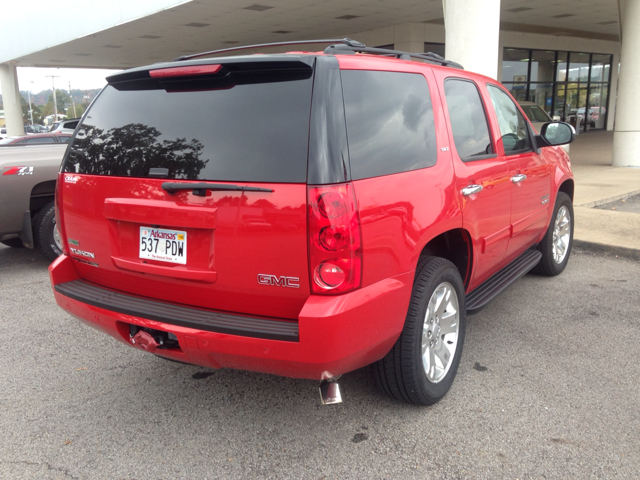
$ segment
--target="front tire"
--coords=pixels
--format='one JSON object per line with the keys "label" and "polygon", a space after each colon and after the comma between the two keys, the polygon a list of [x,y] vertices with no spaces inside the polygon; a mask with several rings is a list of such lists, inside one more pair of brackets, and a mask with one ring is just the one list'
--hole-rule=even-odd
{"label": "front tire", "polygon": [[538,248],[542,255],[540,262],[534,267],[533,272],[541,275],[550,276],[555,276],[561,273],[565,268],[568,262],[572,247],[574,224],[573,220],[574,216],[571,198],[565,192],[558,192],[553,214],[552,218],[546,233]]}
{"label": "front tire", "polygon": [[50,202],[42,208],[35,218],[34,226],[35,242],[38,248],[47,259],[52,262],[62,253],[62,242],[58,231],[56,227],[55,210],[54,202]]}
{"label": "front tire", "polygon": [[391,398],[418,405],[431,405],[439,401],[450,389],[459,366],[465,334],[466,321],[465,292],[459,272],[451,262],[442,258],[432,257],[419,263],[405,325],[401,335],[390,352],[373,366],[374,377],[378,386]]}

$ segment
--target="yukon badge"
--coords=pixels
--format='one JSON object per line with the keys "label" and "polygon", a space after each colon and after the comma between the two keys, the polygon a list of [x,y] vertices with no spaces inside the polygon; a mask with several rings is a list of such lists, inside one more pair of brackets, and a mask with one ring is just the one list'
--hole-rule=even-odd
{"label": "yukon badge", "polygon": [[257,279],[258,283],[262,285],[269,285],[286,287],[295,288],[299,288],[299,277],[288,277],[284,276],[278,277],[274,275],[262,274],[258,274]]}

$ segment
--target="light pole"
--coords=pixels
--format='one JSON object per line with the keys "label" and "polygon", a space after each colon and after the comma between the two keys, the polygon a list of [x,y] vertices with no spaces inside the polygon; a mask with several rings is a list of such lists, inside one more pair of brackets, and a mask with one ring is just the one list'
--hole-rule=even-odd
{"label": "light pole", "polygon": [[55,124],[58,120],[58,115],[57,104],[56,95],[55,91],[54,78],[59,78],[59,76],[51,75],[47,76],[52,78],[53,102],[54,100],[54,122]]}
{"label": "light pole", "polygon": [[[31,124],[33,127],[34,122],[33,121],[33,113],[32,106],[30,98],[30,89],[27,90],[28,96],[29,110],[30,116]],[[34,80],[30,80],[30,83],[33,84],[34,82]]]}
{"label": "light pole", "polygon": [[71,89],[71,83],[69,80],[69,95],[71,99],[72,103],[73,110],[74,116],[73,118],[77,118],[75,103],[72,96]]}

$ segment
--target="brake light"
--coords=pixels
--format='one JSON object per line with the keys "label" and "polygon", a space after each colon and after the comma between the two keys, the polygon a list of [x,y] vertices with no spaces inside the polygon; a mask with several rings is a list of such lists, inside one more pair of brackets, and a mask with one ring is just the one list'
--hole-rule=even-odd
{"label": "brake light", "polygon": [[353,185],[349,183],[323,187],[308,187],[308,226],[310,274],[312,294],[341,294],[361,287],[362,265],[362,250],[359,215]]}
{"label": "brake light", "polygon": [[181,76],[189,76],[211,74],[215,74],[221,69],[222,65],[218,64],[216,65],[201,65],[193,66],[175,67],[160,69],[150,70],[149,73],[152,78],[174,77]]}
{"label": "brake light", "polygon": [[62,214],[62,193],[63,189],[62,187],[64,180],[64,173],[58,173],[58,175],[55,190],[55,202],[54,200],[55,210],[56,227],[59,233],[62,247],[63,254],[68,256],[68,252],[66,246],[66,235],[64,229]]}

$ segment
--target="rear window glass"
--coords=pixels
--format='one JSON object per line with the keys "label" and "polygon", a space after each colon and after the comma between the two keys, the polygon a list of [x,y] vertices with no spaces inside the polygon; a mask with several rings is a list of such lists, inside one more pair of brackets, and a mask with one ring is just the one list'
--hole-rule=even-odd
{"label": "rear window glass", "polygon": [[394,72],[364,71],[342,71],[342,76],[352,179],[360,179],[408,171],[433,166],[437,157],[434,118],[428,83],[422,75]]}
{"label": "rear window glass", "polygon": [[110,85],[105,88],[86,115],[69,151],[63,170],[76,173],[131,177],[147,177],[151,168],[169,168],[169,178],[178,179],[259,182],[305,183],[306,177],[312,79],[309,73],[310,78],[279,82],[242,84],[220,89],[170,92],[163,89],[137,90],[119,90]]}

